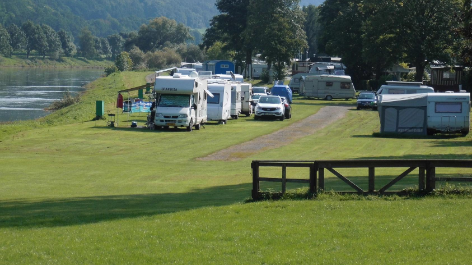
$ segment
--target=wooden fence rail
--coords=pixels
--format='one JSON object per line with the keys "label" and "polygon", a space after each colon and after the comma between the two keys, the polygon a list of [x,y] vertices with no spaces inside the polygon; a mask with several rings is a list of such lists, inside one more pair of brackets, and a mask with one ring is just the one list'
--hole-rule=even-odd
{"label": "wooden fence rail", "polygon": [[[379,194],[392,193],[386,191],[396,183],[418,168],[418,184],[419,190],[429,192],[435,189],[437,181],[449,181],[472,182],[472,177],[451,177],[447,178],[441,177],[436,177],[436,168],[472,168],[472,160],[454,160],[424,159],[422,160],[328,160],[306,161],[266,161],[256,160],[251,163],[253,181],[252,198],[256,200],[261,196],[260,185],[260,181],[275,182],[282,182],[282,193],[286,193],[286,183],[290,182],[303,183],[308,183],[310,192],[314,193],[325,189],[325,170],[330,172],[349,186],[355,190],[354,193],[363,194]],[[361,188],[355,183],[338,172],[334,168],[368,168],[368,190],[366,191]],[[408,168],[380,189],[375,190],[375,176],[376,168]],[[309,174],[308,178],[300,179],[287,178],[287,167],[309,168]],[[268,178],[260,177],[260,167],[282,167],[282,178]]]}

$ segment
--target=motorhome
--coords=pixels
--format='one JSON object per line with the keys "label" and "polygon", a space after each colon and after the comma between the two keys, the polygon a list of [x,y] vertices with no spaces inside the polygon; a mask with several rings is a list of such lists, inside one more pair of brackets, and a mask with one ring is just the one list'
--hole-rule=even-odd
{"label": "motorhome", "polygon": [[244,77],[242,75],[238,74],[234,74],[231,72],[229,72],[225,74],[219,74],[213,75],[213,77],[211,78],[217,79],[221,79],[233,81],[242,82],[244,81]]}
{"label": "motorhome", "polygon": [[253,114],[252,107],[252,84],[248,83],[241,83],[241,113],[246,115],[247,116],[251,116],[252,112]]}
{"label": "motorhome", "polygon": [[196,72],[198,71],[194,68],[175,68],[174,73],[180,73],[182,75],[188,75],[192,73],[192,72]]}
{"label": "motorhome", "polygon": [[377,92],[377,95],[386,94],[406,94],[427,93],[433,93],[435,92],[433,88],[425,85],[424,86],[422,82],[409,82],[391,81],[387,81],[387,85],[382,85]]}
{"label": "motorhome", "polygon": [[226,124],[227,120],[231,117],[231,84],[226,80],[218,80],[214,79],[212,80],[208,80],[208,90],[213,94],[214,98],[208,97],[208,104],[207,109],[208,117],[208,121],[217,121],[221,124]]}
{"label": "motorhome", "polygon": [[231,85],[231,117],[235,119],[238,119],[241,112],[241,84],[232,82]]}
{"label": "motorhome", "polygon": [[381,132],[394,133],[401,133],[431,135],[435,133],[461,133],[465,135],[469,133],[470,127],[470,110],[471,106],[469,93],[419,93],[417,94],[387,94],[379,95],[378,107],[381,126]]}
{"label": "motorhome", "polygon": [[197,72],[193,72],[188,75],[181,75],[181,73],[176,73],[172,76],[157,76],[155,82],[154,89],[155,101],[156,105],[153,125],[154,129],[174,127],[186,127],[188,131],[192,131],[193,126],[197,131],[207,120],[207,97],[212,95],[207,89],[207,79],[199,79]]}
{"label": "motorhome", "polygon": [[310,76],[305,76],[303,79],[302,84],[300,88],[300,92],[306,97],[311,98],[319,98],[328,100],[337,99],[348,99],[355,98],[356,92],[350,76],[334,75],[314,75]]}

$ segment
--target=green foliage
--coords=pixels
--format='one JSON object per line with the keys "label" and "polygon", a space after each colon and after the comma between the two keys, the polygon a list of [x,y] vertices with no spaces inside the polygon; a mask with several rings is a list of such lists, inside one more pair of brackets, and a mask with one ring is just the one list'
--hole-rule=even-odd
{"label": "green foliage", "polygon": [[119,69],[115,66],[117,65],[112,65],[105,67],[105,72],[106,76],[108,76],[114,73],[119,71]]}
{"label": "green foliage", "polygon": [[71,95],[72,94],[68,91],[66,91],[63,97],[60,101],[56,101],[54,102],[47,108],[45,109],[55,111],[72,105],[79,102],[80,100],[80,95],[75,96],[75,97]]}
{"label": "green foliage", "polygon": [[139,30],[137,38],[135,43],[143,52],[154,51],[165,47],[171,45],[184,43],[188,40],[192,38],[187,27],[185,27],[182,23],[178,23],[174,20],[169,19],[165,17],[160,17],[154,19],[150,21],[148,25],[142,25]]}
{"label": "green foliage", "polygon": [[207,60],[231,60],[231,54],[223,47],[225,46],[222,42],[216,41],[212,46],[208,48],[206,52],[206,56]]}
{"label": "green foliage", "polygon": [[146,57],[145,53],[141,51],[138,47],[135,47],[129,51],[129,56],[133,63],[133,69],[143,69],[147,68]]}
{"label": "green foliage", "polygon": [[[10,24],[7,28],[7,30],[10,36],[10,44],[12,48],[12,52],[15,51],[23,50],[26,44],[26,37],[24,32],[15,24]],[[11,57],[11,53],[10,56],[8,57]]]}
{"label": "green foliage", "polygon": [[263,69],[261,73],[260,78],[263,83],[269,83],[270,78],[270,74],[268,70],[267,69]]}
{"label": "green foliage", "polygon": [[321,29],[321,25],[318,21],[319,17],[319,9],[312,5],[303,7],[303,11],[305,14],[306,19],[304,25],[304,29],[306,33],[307,38],[308,52],[308,58],[318,53],[318,40],[320,33]]}
{"label": "green foliage", "polygon": [[62,50],[64,54],[64,55],[69,57],[75,55],[77,51],[76,48],[75,44],[73,42],[73,37],[68,33],[64,30],[61,30],[57,32],[60,41]]}
{"label": "green foliage", "polygon": [[92,34],[90,30],[87,28],[83,28],[79,36],[79,42],[80,52],[83,57],[88,58],[94,58],[96,55],[97,51],[95,48],[95,38]]}
{"label": "green foliage", "polygon": [[10,45],[11,41],[10,35],[9,34],[7,30],[0,24],[0,53],[4,55],[9,57],[11,56],[12,46]]}
{"label": "green foliage", "polygon": [[129,54],[130,53],[124,52],[120,53],[117,57],[116,56],[115,65],[119,71],[126,71],[131,70],[133,66],[133,62],[130,57]]}

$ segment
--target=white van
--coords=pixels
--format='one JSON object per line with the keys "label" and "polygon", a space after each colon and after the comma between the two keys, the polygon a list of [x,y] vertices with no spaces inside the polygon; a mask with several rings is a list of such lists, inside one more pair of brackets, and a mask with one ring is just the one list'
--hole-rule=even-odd
{"label": "white van", "polygon": [[241,112],[241,84],[232,82],[231,85],[231,117],[234,119],[238,119]]}
{"label": "white van", "polygon": [[252,112],[253,114],[252,107],[252,84],[248,83],[242,83],[241,86],[241,113],[246,115],[247,116],[251,116]]}
{"label": "white van", "polygon": [[226,124],[227,120],[231,117],[231,84],[226,80],[208,80],[208,90],[213,94],[213,98],[209,97],[207,102],[208,114],[208,121],[217,121],[221,124]]}
{"label": "white van", "polygon": [[348,99],[356,97],[356,92],[350,76],[334,75],[314,75],[303,77],[302,84],[300,88],[300,92],[306,97],[311,98],[320,98],[328,100],[337,99]]}
{"label": "white van", "polygon": [[188,131],[192,131],[193,126],[198,131],[201,125],[207,122],[207,96],[212,94],[207,89],[207,80],[200,79],[195,71],[189,75],[183,75],[176,73],[172,76],[157,76],[155,82],[154,91],[156,103],[154,122],[154,129],[173,127],[186,127]]}
{"label": "white van", "polygon": [[431,87],[425,85],[424,86],[422,82],[409,82],[391,81],[387,81],[387,85],[382,85],[378,91],[377,90],[377,95],[386,94],[407,94],[428,93],[434,93],[434,89]]}
{"label": "white van", "polygon": [[470,127],[470,110],[471,106],[469,93],[436,93],[432,94],[428,94],[427,109],[428,118],[427,119],[427,126],[428,134],[433,134],[437,132],[459,132],[465,135],[469,133]]}

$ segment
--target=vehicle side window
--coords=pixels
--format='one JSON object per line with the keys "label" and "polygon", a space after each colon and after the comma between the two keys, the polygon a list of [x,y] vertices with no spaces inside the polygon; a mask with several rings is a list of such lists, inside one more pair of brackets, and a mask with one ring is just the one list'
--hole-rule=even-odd
{"label": "vehicle side window", "polygon": [[346,82],[341,82],[340,88],[343,89],[350,89],[350,84],[352,83]]}
{"label": "vehicle side window", "polygon": [[462,104],[458,102],[436,102],[435,105],[435,113],[462,113]]}
{"label": "vehicle side window", "polygon": [[326,82],[326,87],[330,87],[333,86],[333,82]]}

